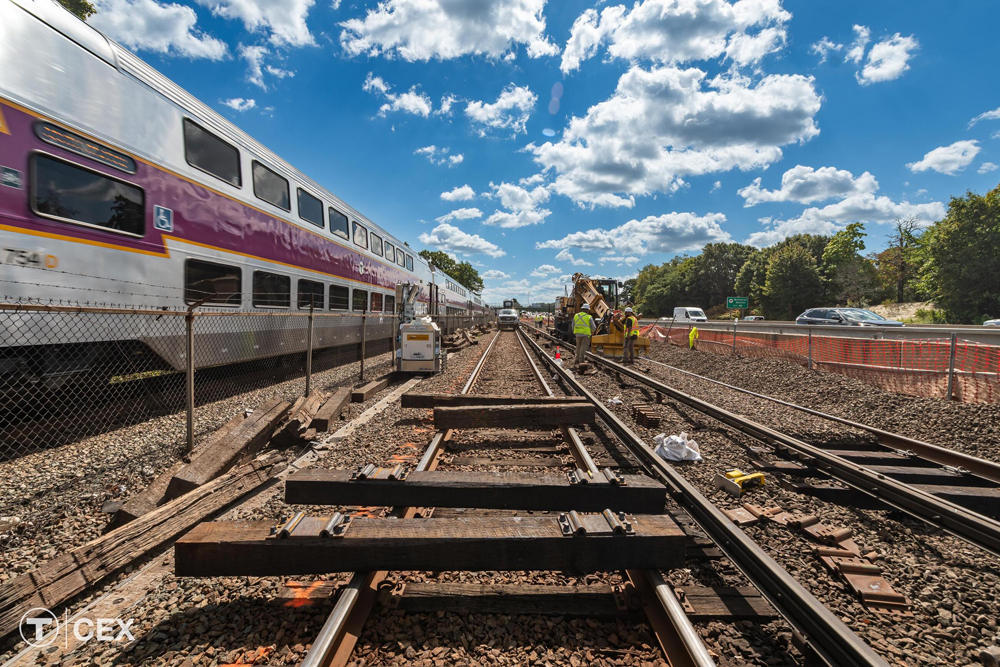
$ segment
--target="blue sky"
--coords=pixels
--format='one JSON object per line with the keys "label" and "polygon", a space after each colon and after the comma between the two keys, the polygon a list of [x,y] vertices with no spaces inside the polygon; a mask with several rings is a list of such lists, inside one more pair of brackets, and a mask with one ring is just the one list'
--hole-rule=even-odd
{"label": "blue sky", "polygon": [[128,47],[318,182],[417,248],[442,249],[474,263],[486,277],[486,299],[547,300],[560,293],[573,271],[626,278],[648,263],[659,263],[713,241],[739,241],[764,246],[798,232],[831,233],[852,221],[866,222],[869,250],[881,249],[892,219],[915,217],[926,224],[943,216],[949,196],[994,188],[1000,178],[999,40],[995,36],[1000,6],[988,0],[965,0],[959,3],[744,0],[647,0],[625,3],[532,0],[190,0],[99,0],[91,23]]}

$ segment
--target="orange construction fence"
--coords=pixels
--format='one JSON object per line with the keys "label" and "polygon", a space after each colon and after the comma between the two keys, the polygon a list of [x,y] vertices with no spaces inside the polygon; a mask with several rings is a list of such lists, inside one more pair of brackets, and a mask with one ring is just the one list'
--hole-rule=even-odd
{"label": "orange construction fence", "polygon": [[[918,396],[946,398],[973,403],[1000,403],[1000,347],[959,339],[956,335],[948,338],[921,340],[897,340],[820,335],[809,331],[799,334],[783,334],[742,332],[738,331],[699,328],[696,347],[701,350],[752,357],[772,357],[786,359],[817,370],[840,373],[893,392]],[[644,328],[641,333],[650,340],[689,346],[689,326],[671,327],[653,324]]]}

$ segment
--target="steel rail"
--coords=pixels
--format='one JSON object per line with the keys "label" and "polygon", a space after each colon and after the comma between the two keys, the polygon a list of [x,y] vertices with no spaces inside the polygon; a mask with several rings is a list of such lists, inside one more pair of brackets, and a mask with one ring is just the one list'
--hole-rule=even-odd
{"label": "steel rail", "polygon": [[910,450],[927,460],[938,464],[965,468],[975,475],[1000,484],[1000,463],[990,461],[890,432],[868,425],[786,401],[764,394],[758,393],[651,359],[645,357],[643,361],[665,367],[673,371],[790,408],[818,417],[871,433],[876,436],[888,447],[896,446],[900,449]]}
{"label": "steel rail", "polygon": [[[672,592],[668,593],[669,599],[663,597],[660,588],[667,588],[659,572],[651,569],[626,573],[642,596],[655,599],[656,603],[651,599],[646,607],[647,617],[672,667],[716,667],[716,662],[712,659],[700,637],[678,601]],[[564,431],[568,437],[575,457],[585,471],[592,477],[599,474],[600,470],[587,450],[574,427],[565,427]],[[526,335],[518,328],[518,340],[536,375],[549,396],[554,395],[531,357],[524,342]]]}
{"label": "steel rail", "polygon": [[[654,453],[648,444],[602,403],[571,373],[555,364],[542,353],[543,357],[563,380],[581,395],[590,399],[602,421],[617,435],[647,471],[666,483],[674,500],[684,508],[734,564],[760,591],[801,637],[803,644],[827,665],[842,667],[865,665],[872,667],[887,667],[888,663],[850,629],[764,551],[678,472]],[[541,354],[542,348],[529,338],[528,342]]]}
{"label": "steel rail", "polygon": [[803,455],[803,461],[829,474],[854,489],[881,502],[949,533],[996,555],[1000,555],[1000,522],[927,492],[868,469],[864,466],[853,462],[697,398],[638,372],[592,353],[586,355],[596,363],[635,380],[735,429],[770,445],[780,445],[796,451]]}
{"label": "steel rail", "polygon": [[[388,573],[384,572],[354,572],[351,577],[348,584],[339,596],[333,610],[301,663],[301,667],[324,667],[330,664],[339,652],[339,648],[353,618],[352,614],[364,613],[366,618],[371,605],[358,606],[358,602],[365,591],[370,592],[378,586]],[[415,469],[420,472],[431,470],[435,467],[445,441],[450,437],[452,430],[437,430]],[[460,393],[467,395],[478,379],[487,359],[491,354],[499,335],[499,331],[484,351]],[[411,518],[416,508],[406,508],[403,512],[405,518]]]}

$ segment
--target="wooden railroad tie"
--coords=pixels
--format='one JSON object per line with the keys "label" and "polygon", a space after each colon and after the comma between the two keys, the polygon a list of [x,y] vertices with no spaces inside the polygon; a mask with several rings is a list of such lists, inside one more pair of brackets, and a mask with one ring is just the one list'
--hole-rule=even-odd
{"label": "wooden railroad tie", "polygon": [[479,406],[434,407],[434,426],[439,429],[488,428],[522,429],[527,428],[549,428],[593,423],[596,418],[595,408],[591,403],[571,402],[552,404]]}
{"label": "wooden railroad tie", "polygon": [[660,424],[660,418],[652,405],[646,404],[633,404],[632,409],[632,416],[635,421],[643,427],[652,429],[659,428]]}
{"label": "wooden railroad tie", "polygon": [[567,396],[557,397],[541,396],[531,397],[479,394],[424,394],[411,392],[401,395],[401,408],[413,408],[430,409],[440,407],[499,406],[545,405],[575,403],[589,403],[588,398],[581,396]]}
{"label": "wooden railroad tie", "polygon": [[605,571],[629,568],[674,568],[684,563],[686,535],[676,522],[666,515],[610,515],[610,510],[598,515],[580,515],[575,512],[560,515],[503,517],[435,518],[388,520],[356,518],[349,522],[349,528],[327,531],[328,537],[320,536],[332,521],[330,517],[302,517],[289,528],[287,523],[280,528],[269,522],[203,522],[175,544],[175,567],[177,576],[274,576],[381,570],[468,571],[501,570]]}
{"label": "wooden railroad tie", "polygon": [[412,471],[401,479],[399,474],[390,475],[392,469],[384,468],[382,474],[359,476],[359,471],[308,469],[293,474],[285,481],[285,502],[289,504],[340,505],[355,503],[370,505],[450,507],[474,507],[488,509],[515,509],[541,511],[577,510],[598,512],[607,507],[639,514],[656,514],[664,509],[665,486],[644,475],[620,475],[607,469],[592,477],[581,470],[570,475],[545,472],[512,472]]}

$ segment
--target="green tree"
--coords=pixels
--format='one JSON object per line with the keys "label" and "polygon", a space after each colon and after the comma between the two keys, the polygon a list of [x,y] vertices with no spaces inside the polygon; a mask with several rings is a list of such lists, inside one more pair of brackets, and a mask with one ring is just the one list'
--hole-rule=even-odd
{"label": "green tree", "polygon": [[960,321],[967,323],[980,321],[988,315],[994,317],[1000,316],[1000,225],[1000,186],[984,195],[967,192],[964,196],[952,198],[945,218],[932,226],[924,235],[928,260],[925,269],[925,277],[936,289],[937,304]]}
{"label": "green tree", "polygon": [[865,247],[864,240],[866,236],[863,223],[856,222],[850,224],[844,229],[836,233],[825,246],[822,257],[823,264],[830,270],[835,270],[839,266],[856,258]]}
{"label": "green tree", "polygon": [[823,252],[822,271],[834,288],[828,293],[832,301],[855,306],[864,306],[879,299],[883,291],[880,285],[875,265],[870,259],[864,257],[860,254],[865,248],[864,240],[866,236],[863,223],[852,223],[834,235],[827,244]]}
{"label": "green tree", "polygon": [[763,291],[766,280],[767,265],[774,250],[769,249],[765,250],[757,250],[751,254],[738,273],[734,286],[735,293],[739,296],[748,296],[752,310],[762,304]]}
{"label": "green tree", "polygon": [[768,265],[763,293],[763,303],[765,314],[769,319],[793,319],[805,308],[815,306],[822,295],[822,283],[815,258],[811,252],[802,245],[792,244],[775,251]]}
{"label": "green tree", "polygon": [[87,0],[59,0],[60,4],[69,11],[82,20],[85,20],[98,12],[93,4]]}
{"label": "green tree", "polygon": [[481,292],[484,287],[483,281],[478,271],[468,261],[458,262],[443,251],[422,250],[418,254],[438,269],[447,274],[461,284],[474,292]]}
{"label": "green tree", "polygon": [[704,246],[701,255],[695,258],[695,280],[694,291],[700,295],[704,295],[705,301],[701,305],[706,308],[725,303],[726,296],[734,296],[736,278],[742,267],[754,252],[752,247],[738,243],[714,243]]}

